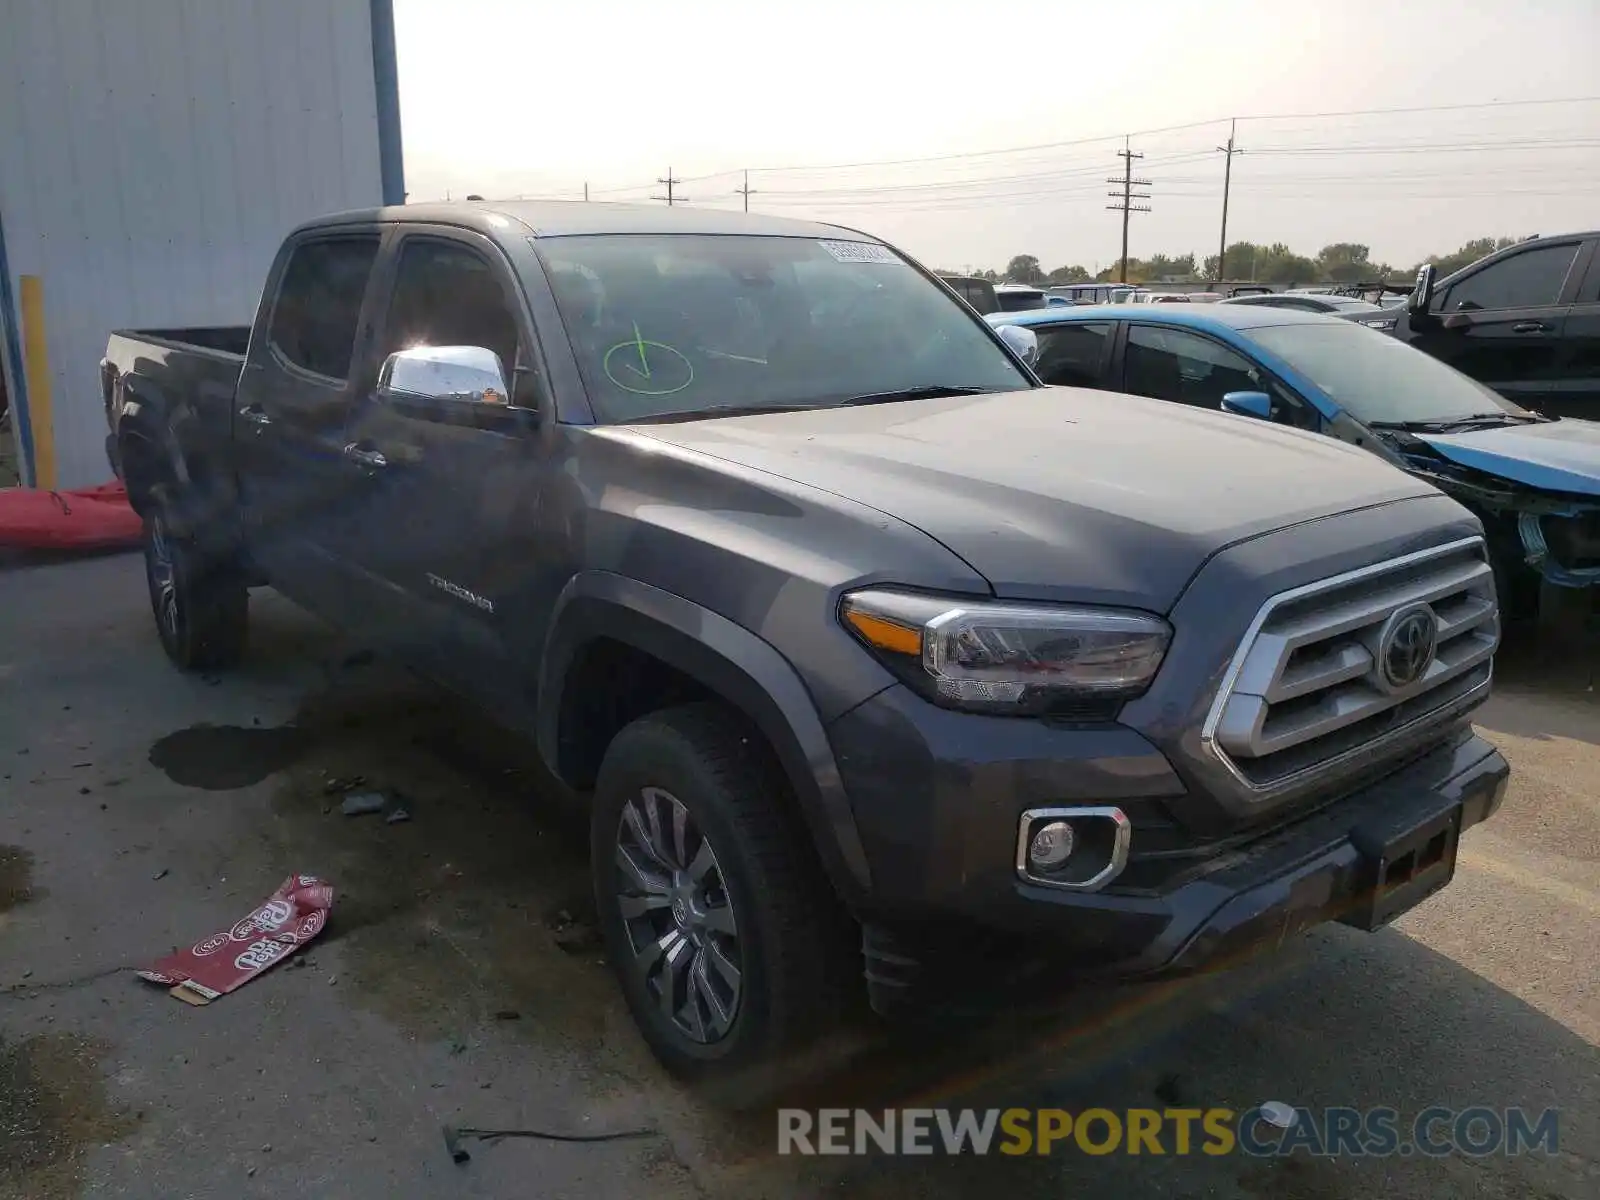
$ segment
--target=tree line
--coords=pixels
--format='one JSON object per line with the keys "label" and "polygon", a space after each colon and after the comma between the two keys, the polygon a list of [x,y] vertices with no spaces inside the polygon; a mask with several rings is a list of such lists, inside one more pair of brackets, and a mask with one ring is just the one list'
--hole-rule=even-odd
{"label": "tree line", "polygon": [[[1193,253],[1174,256],[1156,254],[1147,259],[1128,258],[1127,281],[1132,284],[1191,279],[1223,279],[1287,285],[1351,284],[1410,280],[1422,263],[1404,269],[1371,259],[1369,246],[1356,243],[1335,243],[1324,246],[1313,256],[1299,254],[1285,243],[1259,244],[1241,241],[1227,246],[1224,269],[1219,276],[1217,254],[1198,259]],[[989,280],[1041,285],[1117,281],[1121,276],[1120,260],[1094,274],[1079,264],[1045,270],[1036,255],[1014,255],[1003,272],[987,268],[974,274]],[[1441,277],[1521,239],[1485,237],[1468,241],[1452,253],[1423,260],[1434,264]]]}

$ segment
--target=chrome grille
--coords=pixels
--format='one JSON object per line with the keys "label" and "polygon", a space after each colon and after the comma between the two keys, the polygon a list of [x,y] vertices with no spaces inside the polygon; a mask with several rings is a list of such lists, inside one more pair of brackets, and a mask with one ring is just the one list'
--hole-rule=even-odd
{"label": "chrome grille", "polygon": [[[1472,538],[1412,554],[1282,593],[1269,599],[1257,614],[1229,668],[1202,730],[1203,745],[1251,791],[1271,795],[1356,758],[1366,762],[1385,745],[1460,711],[1486,692],[1500,630],[1493,577],[1481,538]],[[1416,679],[1395,678],[1379,659],[1394,648],[1396,626],[1417,612],[1431,614],[1436,632],[1433,655]]]}

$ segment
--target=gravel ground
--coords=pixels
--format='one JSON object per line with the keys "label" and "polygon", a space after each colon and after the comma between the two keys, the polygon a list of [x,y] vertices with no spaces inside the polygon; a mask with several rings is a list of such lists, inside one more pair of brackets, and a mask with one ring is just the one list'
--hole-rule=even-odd
{"label": "gravel ground", "polygon": [[[1079,991],[1055,1006],[894,1037],[862,1021],[831,1046],[838,1065],[806,1094],[810,1105],[1247,1106],[1272,1098],[1302,1105],[1560,1107],[1561,1153],[1555,1156],[1255,1161],[1244,1157],[778,1158],[771,1110],[735,1117],[662,1075],[637,1038],[590,936],[582,829],[548,797],[526,752],[465,708],[362,654],[269,593],[256,598],[252,651],[244,668],[223,678],[183,677],[164,664],[151,627],[137,558],[123,555],[0,574],[0,1197],[546,1197],[918,1197],[1103,1195],[1341,1200],[1372,1196],[1582,1199],[1600,1195],[1600,803],[1600,705],[1595,644],[1577,634],[1509,646],[1481,725],[1514,762],[1516,780],[1501,816],[1467,836],[1455,884],[1384,932],[1320,929],[1276,955],[1197,982]],[[293,871],[325,875],[340,889],[327,933],[294,962],[204,1009],[179,1004],[127,971],[243,916]],[[471,1162],[452,1164],[439,1133],[444,1124],[583,1132],[649,1130],[643,1138],[584,1144],[520,1141],[471,1146]],[[341,817],[329,783],[355,776],[406,801],[411,821]]]}

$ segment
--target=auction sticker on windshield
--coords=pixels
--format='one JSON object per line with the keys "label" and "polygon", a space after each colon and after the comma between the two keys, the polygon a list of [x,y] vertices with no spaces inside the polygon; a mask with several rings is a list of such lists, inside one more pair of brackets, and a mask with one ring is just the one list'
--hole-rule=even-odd
{"label": "auction sticker on windshield", "polygon": [[886,247],[878,244],[848,241],[822,240],[818,243],[839,262],[872,263],[884,263],[893,264],[901,261]]}

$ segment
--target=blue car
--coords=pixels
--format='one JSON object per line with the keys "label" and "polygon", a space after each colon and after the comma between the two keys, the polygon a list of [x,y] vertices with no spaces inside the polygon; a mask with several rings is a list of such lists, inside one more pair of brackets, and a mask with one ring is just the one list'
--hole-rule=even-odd
{"label": "blue car", "polygon": [[999,328],[1019,327],[1007,340],[1019,347],[1033,334],[1033,367],[1045,383],[1104,389],[1233,412],[1339,438],[1379,455],[1455,497],[1481,517],[1494,553],[1504,606],[1510,616],[1531,616],[1551,589],[1588,589],[1591,600],[1600,595],[1600,422],[1546,417],[1527,411],[1444,363],[1380,332],[1333,316],[1246,305],[1165,306],[1096,306],[993,314],[985,319]]}

